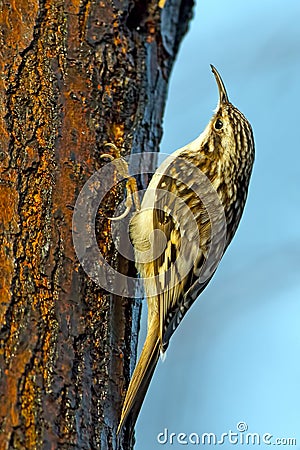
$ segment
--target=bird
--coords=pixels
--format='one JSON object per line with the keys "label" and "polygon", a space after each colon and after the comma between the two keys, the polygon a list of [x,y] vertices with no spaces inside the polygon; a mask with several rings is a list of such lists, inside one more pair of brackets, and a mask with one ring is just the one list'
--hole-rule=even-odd
{"label": "bird", "polygon": [[245,206],[255,153],[254,137],[251,125],[244,115],[230,102],[223,80],[215,67],[210,65],[217,84],[219,97],[218,104],[213,116],[204,130],[195,140],[171,154],[155,172],[146,190],[139,210],[135,212],[130,221],[129,232],[134,251],[136,268],[143,280],[148,309],[147,334],[139,359],[131,378],[124,400],[117,434],[125,427],[132,433],[144,399],[160,355],[164,356],[171,337],[186,313],[211,280],[224,253],[231,241],[237,229]]}

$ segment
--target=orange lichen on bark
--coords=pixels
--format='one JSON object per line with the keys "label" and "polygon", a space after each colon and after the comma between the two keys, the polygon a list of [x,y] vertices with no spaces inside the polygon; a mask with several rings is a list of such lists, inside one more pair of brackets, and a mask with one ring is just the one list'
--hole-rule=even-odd
{"label": "orange lichen on bark", "polygon": [[[24,373],[26,366],[29,362],[33,352],[28,349],[22,350],[11,356],[11,363],[9,369],[6,369],[4,375],[2,383],[5,388],[7,397],[9,401],[0,403],[0,416],[2,420],[2,427],[0,435],[0,450],[8,448],[6,446],[9,441],[8,437],[10,434],[13,427],[17,427],[20,422],[19,409],[18,405],[19,401],[18,395],[20,379]],[[29,404],[33,399],[32,396],[28,401],[26,409],[27,409]],[[31,336],[31,339],[35,340],[35,336]],[[35,448],[34,446],[27,448]]]}
{"label": "orange lichen on bark", "polygon": [[25,426],[25,442],[26,448],[31,449],[36,448],[39,440],[39,434],[38,429],[36,426],[36,418],[38,411],[37,404],[36,406],[37,392],[38,388],[35,381],[35,374],[31,372],[26,378],[23,391],[21,398],[21,413],[24,418]]}
{"label": "orange lichen on bark", "polygon": [[[14,265],[13,242],[11,236],[17,233],[19,229],[16,219],[18,216],[17,212],[18,198],[18,194],[15,188],[4,184],[0,184],[0,225],[2,236],[2,241],[0,247],[0,265],[1,269],[0,282],[0,326],[4,325],[6,320],[5,315],[11,297],[10,288],[14,270]],[[11,178],[6,182],[13,183],[15,177],[9,177]],[[2,182],[4,179],[2,175]]]}
{"label": "orange lichen on bark", "polygon": [[115,139],[114,141],[115,145],[120,146],[123,144],[124,140],[124,123],[113,123],[111,129],[113,135]]}
{"label": "orange lichen on bark", "polygon": [[9,3],[5,8],[1,8],[0,25],[5,43],[5,58],[13,57],[16,53],[22,53],[30,44],[33,38],[34,24],[35,26],[39,6],[39,2],[36,0],[17,0]]}

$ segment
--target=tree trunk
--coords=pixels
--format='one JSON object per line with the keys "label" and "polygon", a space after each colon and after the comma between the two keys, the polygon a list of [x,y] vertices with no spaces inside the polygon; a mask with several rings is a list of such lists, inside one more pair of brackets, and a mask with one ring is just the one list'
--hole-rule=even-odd
{"label": "tree trunk", "polygon": [[[140,304],[138,300],[120,297],[107,291],[90,279],[79,263],[72,243],[72,217],[77,196],[85,183],[103,164],[102,153],[112,152],[104,143],[114,143],[124,156],[133,151],[157,151],[162,133],[161,125],[170,71],[182,37],[186,31],[191,14],[193,0],[168,0],[164,6],[156,1],[111,0],[89,1],[24,0],[1,3],[1,72],[0,89],[1,107],[0,246],[0,449],[132,449],[131,443],[116,441],[116,431],[123,398],[135,360]],[[107,218],[115,205],[125,194],[120,188],[114,188],[97,216],[96,229],[98,245],[107,262],[116,270],[125,274],[134,274],[133,264],[118,256],[111,238],[111,223]]]}

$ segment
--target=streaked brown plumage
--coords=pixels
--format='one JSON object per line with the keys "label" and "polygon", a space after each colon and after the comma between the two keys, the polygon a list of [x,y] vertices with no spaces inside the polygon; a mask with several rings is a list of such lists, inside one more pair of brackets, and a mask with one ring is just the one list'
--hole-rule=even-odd
{"label": "streaked brown plumage", "polygon": [[171,336],[189,308],[211,279],[223,254],[234,236],[244,208],[254,159],[254,141],[251,125],[240,111],[230,103],[223,83],[216,69],[212,66],[219,90],[219,103],[214,115],[202,134],[194,141],[172,154],[155,173],[145,194],[140,211],[135,214],[130,223],[130,236],[135,249],[136,266],[144,281],[148,305],[148,333],[141,355],[131,379],[125,399],[118,432],[127,421],[130,431],[132,431],[160,354],[166,350]]}

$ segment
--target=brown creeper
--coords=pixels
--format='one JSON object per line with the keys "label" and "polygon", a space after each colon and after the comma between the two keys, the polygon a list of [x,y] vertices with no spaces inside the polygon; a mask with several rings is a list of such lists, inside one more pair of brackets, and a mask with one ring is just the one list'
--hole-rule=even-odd
{"label": "brown creeper", "polygon": [[143,279],[148,302],[148,329],[146,341],[130,382],[124,403],[118,432],[128,419],[129,429],[132,431],[160,354],[165,352],[172,334],[191,305],[207,285],[212,277],[222,256],[233,237],[238,226],[245,204],[254,158],[254,141],[251,125],[240,111],[229,102],[225,87],[217,70],[211,65],[218,86],[219,94],[219,102],[215,113],[204,131],[197,139],[174,153],[157,169],[145,193],[140,210],[132,218],[130,224],[130,235],[135,251],[136,266]]}

